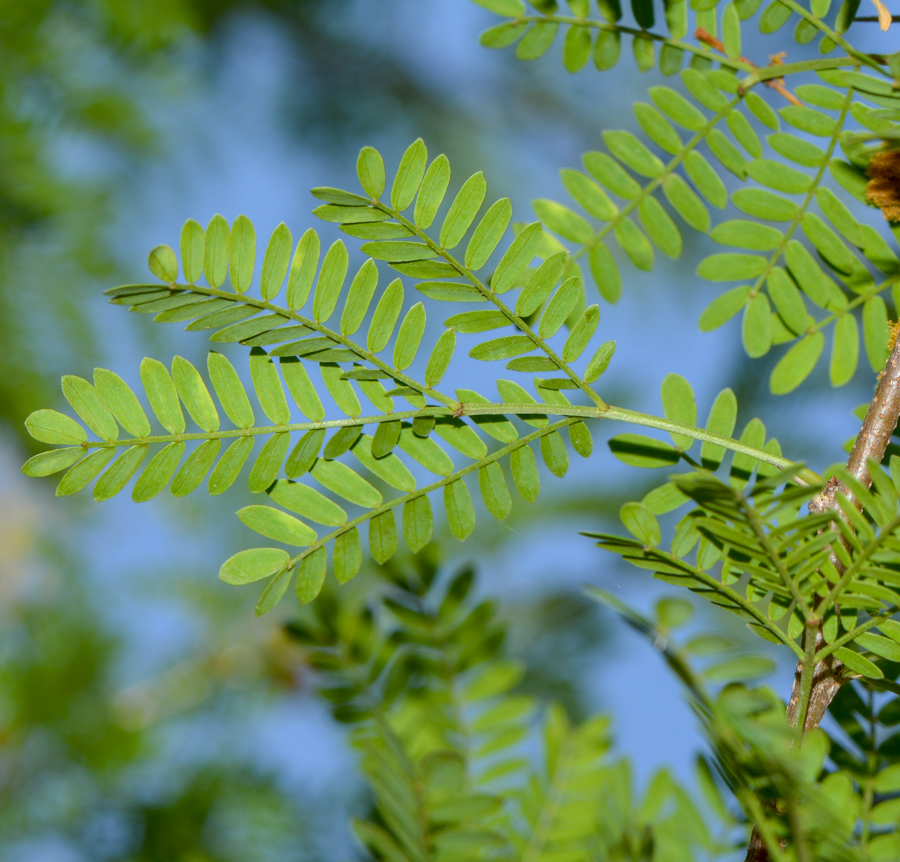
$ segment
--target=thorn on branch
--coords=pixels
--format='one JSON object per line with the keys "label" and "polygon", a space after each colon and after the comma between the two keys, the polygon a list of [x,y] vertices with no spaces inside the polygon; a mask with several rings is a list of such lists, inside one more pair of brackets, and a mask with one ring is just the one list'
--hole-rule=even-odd
{"label": "thorn on branch", "polygon": [[[787,89],[782,78],[764,80],[762,83],[769,88],[773,89],[793,104],[801,107],[804,103]],[[727,56],[724,45],[720,40],[713,36],[701,26],[695,32],[695,38],[719,52]],[[783,57],[787,55],[784,53],[771,56],[769,66],[776,65],[783,65]],[[761,66],[741,55],[738,59],[756,69]]]}

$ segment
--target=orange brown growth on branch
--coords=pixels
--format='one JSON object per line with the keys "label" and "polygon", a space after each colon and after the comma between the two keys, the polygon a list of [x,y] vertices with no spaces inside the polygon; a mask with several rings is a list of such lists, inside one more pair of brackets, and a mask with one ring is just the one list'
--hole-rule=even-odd
{"label": "orange brown growth on branch", "polygon": [[883,150],[872,156],[867,169],[868,182],[866,188],[866,197],[869,203],[880,208],[887,221],[900,221],[900,150]]}
{"label": "orange brown growth on branch", "polygon": [[[763,80],[764,85],[773,89],[794,105],[803,105],[802,101],[794,95],[786,88],[783,78]],[[720,40],[713,36],[701,26],[695,32],[695,38],[723,54],[726,54],[724,45]],[[768,65],[782,65],[782,54],[770,58],[772,62]],[[740,61],[758,69],[759,65],[742,56],[740,56]]]}

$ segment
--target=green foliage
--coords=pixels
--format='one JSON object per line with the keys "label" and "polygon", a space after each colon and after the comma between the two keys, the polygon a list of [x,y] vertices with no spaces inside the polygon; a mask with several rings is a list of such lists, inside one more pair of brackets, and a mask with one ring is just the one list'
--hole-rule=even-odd
{"label": "green foliage", "polygon": [[[570,0],[568,13],[552,1],[475,0],[505,20],[482,34],[482,43],[535,61],[562,35],[562,65],[573,74],[592,62],[601,73],[617,66],[624,41],[642,72],[658,66],[672,86],[652,86],[633,110],[639,132],[607,129],[578,169],[560,171],[566,201],[534,200],[535,223],[515,223],[509,198],[493,199],[482,171],[451,187],[451,161],[414,140],[392,171],[374,147],[362,147],[356,167],[362,193],[318,186],[313,214],[360,243],[367,260],[353,272],[343,239],[326,249],[312,227],[296,242],[284,223],[274,230],[257,267],[257,230],[247,217],[185,222],[177,252],[163,244],[149,252],[153,282],[108,290],[112,303],[249,350],[247,375],[218,351],[209,352],[206,377],[187,360],[142,360],[138,376],[156,428],[136,392],[112,370],[96,369],[93,382],[67,375],[61,388],[77,419],[49,408],[33,412],[25,424],[35,440],[57,446],[28,460],[23,472],[38,477],[64,472],[56,493],[68,496],[94,483],[95,500],[112,499],[135,477],[133,500],[192,493],[205,481],[211,496],[226,492],[246,468],[249,490],[262,501],[237,511],[243,526],[277,545],[241,549],[221,566],[220,579],[238,585],[267,580],[255,610],[262,615],[276,606],[293,582],[305,613],[290,629],[308,651],[337,719],[351,723],[375,809],[354,825],[359,841],[375,859],[680,860],[728,852],[735,824],[750,820],[773,860],[863,860],[896,856],[896,799],[895,745],[875,725],[896,725],[895,699],[876,709],[876,693],[899,694],[900,457],[850,470],[837,466],[823,479],[783,453],[758,417],[737,428],[738,403],[730,388],[718,393],[702,426],[692,386],[678,374],[661,375],[661,416],[612,405],[598,390],[617,346],[601,325],[601,304],[619,301],[633,268],[652,272],[659,254],[677,261],[699,233],[720,248],[699,261],[697,276],[721,287],[700,316],[701,331],[715,330],[741,313],[741,340],[751,360],[780,350],[768,383],[773,394],[789,394],[813,373],[831,336],[830,381],[841,387],[857,374],[861,345],[873,370],[882,371],[890,349],[888,317],[900,300],[900,259],[860,203],[897,217],[898,60],[857,51],[844,37],[857,9],[849,1],[828,26],[829,3],[671,2],[658,26],[652,2],[632,0],[630,26],[617,1]],[[594,451],[589,421],[617,420],[668,434],[669,440],[628,431],[609,440],[612,455],[631,467],[670,471],[664,482],[619,510],[628,537],[593,531],[600,547],[730,612],[798,665],[787,723],[780,698],[755,684],[774,664],[708,632],[675,646],[671,633],[690,620],[684,599],[663,600],[653,621],[599,590],[593,594],[654,643],[686,689],[711,746],[697,778],[723,829],[720,837],[666,773],[657,775],[636,808],[625,765],[611,760],[605,719],[572,725],[564,710],[515,692],[523,668],[500,655],[504,635],[490,602],[476,602],[468,569],[446,582],[428,560],[438,496],[450,531],[461,542],[473,532],[481,509],[503,522],[519,497],[533,503],[542,487],[538,458],[556,478]],[[816,41],[821,57],[760,66],[742,56],[749,21],[764,35],[777,34],[791,18],[798,47]],[[334,590],[362,571],[364,539],[388,586],[362,609]],[[505,363],[495,390],[447,387],[459,347],[473,363]],[[843,688],[835,713],[854,747],[843,747],[815,729],[821,679]],[[395,567],[400,538],[417,560],[414,575]],[[742,814],[722,801],[726,789]]]}

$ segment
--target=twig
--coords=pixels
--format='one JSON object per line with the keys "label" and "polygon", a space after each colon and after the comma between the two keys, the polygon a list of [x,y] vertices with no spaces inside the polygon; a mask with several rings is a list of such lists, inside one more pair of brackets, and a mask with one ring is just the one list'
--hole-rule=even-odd
{"label": "twig", "polygon": [[[762,81],[764,85],[775,90],[794,105],[802,106],[803,102],[789,91],[785,86],[783,78],[773,78]],[[720,40],[713,36],[701,26],[695,32],[695,38],[727,56],[724,45]],[[760,66],[741,55],[738,59],[756,69],[760,69]],[[781,55],[775,55],[769,65],[781,65]]]}
{"label": "twig", "polygon": [[[879,464],[884,456],[900,417],[900,339],[896,339],[892,348],[848,460],[846,470],[866,488],[873,484],[868,465],[869,459]],[[811,682],[804,672],[804,661],[798,662],[792,692],[787,711],[790,726],[802,726],[802,734],[817,728],[843,681],[843,665],[831,654],[814,666]],[[809,503],[809,513],[836,512],[836,517],[844,518],[836,499],[839,493],[859,505],[846,485],[832,476],[821,493]],[[811,620],[804,634],[807,653],[813,655],[825,644],[821,619]],[[755,826],[744,862],[769,862],[770,853]],[[844,567],[833,553],[832,562],[840,573]]]}

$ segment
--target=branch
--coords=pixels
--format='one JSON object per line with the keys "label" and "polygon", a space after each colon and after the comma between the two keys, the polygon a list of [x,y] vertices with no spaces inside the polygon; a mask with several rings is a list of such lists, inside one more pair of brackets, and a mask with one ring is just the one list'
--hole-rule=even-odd
{"label": "branch", "polygon": [[[800,725],[804,733],[817,728],[843,681],[842,674],[843,667],[830,650],[813,665],[813,657],[826,646],[822,630],[822,613],[808,620],[805,636],[806,656],[797,665],[792,692],[787,711],[789,724],[795,727]],[[900,415],[900,339],[894,343],[883,372],[879,375],[877,388],[847,462],[847,471],[867,489],[873,481],[868,468],[868,459],[881,463]],[[825,489],[809,503],[809,513],[837,512],[843,518],[836,500],[839,493],[859,504],[848,488],[835,476],[827,482]],[[755,825],[744,862],[769,862],[770,854]],[[833,553],[832,561],[840,573],[845,569]]]}

